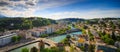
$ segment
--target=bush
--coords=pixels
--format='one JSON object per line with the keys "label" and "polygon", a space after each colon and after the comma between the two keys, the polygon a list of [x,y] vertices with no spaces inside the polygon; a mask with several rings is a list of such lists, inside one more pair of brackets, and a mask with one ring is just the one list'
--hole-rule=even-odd
{"label": "bush", "polygon": [[82,46],[79,48],[83,51],[86,49],[84,48],[86,47]]}
{"label": "bush", "polygon": [[28,48],[24,48],[23,47],[22,52],[29,52],[29,49]]}
{"label": "bush", "polygon": [[107,44],[114,45],[114,40],[109,38],[108,38],[106,39],[105,40],[105,41]]}
{"label": "bush", "polygon": [[12,38],[12,42],[16,42],[20,41],[21,37],[22,36],[13,36]]}
{"label": "bush", "polygon": [[30,52],[38,52],[38,49],[36,47],[32,47]]}
{"label": "bush", "polygon": [[118,47],[117,52],[120,52],[120,48],[119,49]]}

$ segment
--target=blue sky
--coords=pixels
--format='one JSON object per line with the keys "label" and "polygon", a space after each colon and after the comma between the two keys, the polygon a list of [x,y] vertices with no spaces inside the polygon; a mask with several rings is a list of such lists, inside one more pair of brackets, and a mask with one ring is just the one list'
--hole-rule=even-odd
{"label": "blue sky", "polygon": [[0,14],[3,14],[7,16],[16,17],[24,17],[37,16],[41,17],[54,19],[69,18],[83,18],[87,19],[96,18],[111,17],[120,17],[120,3],[119,5],[120,1],[120,0],[0,0]]}

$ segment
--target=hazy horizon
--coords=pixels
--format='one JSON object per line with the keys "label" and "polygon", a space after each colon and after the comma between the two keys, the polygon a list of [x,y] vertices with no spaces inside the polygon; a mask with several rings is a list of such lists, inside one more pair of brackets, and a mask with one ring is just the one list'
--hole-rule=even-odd
{"label": "hazy horizon", "polygon": [[112,17],[120,17],[120,3],[119,5],[120,1],[118,0],[96,0],[98,1],[94,0],[0,0],[0,14],[10,17],[31,17],[35,16],[47,18],[53,19],[57,19],[72,18],[77,18],[90,19],[97,18]]}

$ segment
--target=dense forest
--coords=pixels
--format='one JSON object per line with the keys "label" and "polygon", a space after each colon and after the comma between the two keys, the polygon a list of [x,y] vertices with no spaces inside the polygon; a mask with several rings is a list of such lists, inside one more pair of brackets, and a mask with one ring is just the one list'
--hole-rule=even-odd
{"label": "dense forest", "polygon": [[44,26],[47,25],[51,24],[55,24],[57,22],[54,20],[48,19],[35,17],[25,18],[17,17],[15,18],[0,18],[0,31],[11,30],[18,29],[23,30],[30,29],[34,27]]}

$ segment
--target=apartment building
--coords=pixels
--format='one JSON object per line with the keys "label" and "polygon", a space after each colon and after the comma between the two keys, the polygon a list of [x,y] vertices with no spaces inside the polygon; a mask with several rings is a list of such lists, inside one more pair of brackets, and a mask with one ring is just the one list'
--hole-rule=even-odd
{"label": "apartment building", "polygon": [[11,40],[13,36],[17,36],[17,34],[15,33],[10,33],[12,34],[3,35],[5,36],[0,36],[0,46],[3,46],[10,43],[12,40]]}

